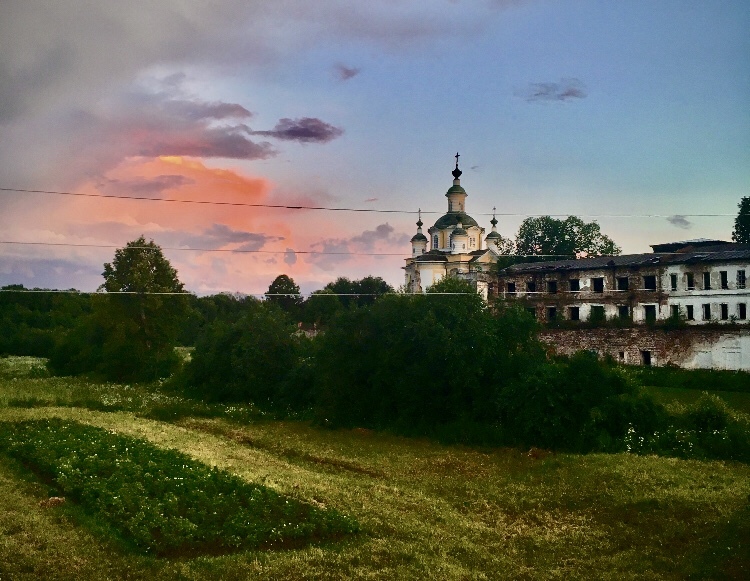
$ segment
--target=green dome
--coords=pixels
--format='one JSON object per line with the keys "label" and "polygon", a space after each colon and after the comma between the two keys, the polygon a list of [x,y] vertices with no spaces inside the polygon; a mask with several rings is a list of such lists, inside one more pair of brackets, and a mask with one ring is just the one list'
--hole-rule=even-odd
{"label": "green dome", "polygon": [[478,226],[477,222],[467,214],[463,212],[449,212],[437,220],[432,228],[444,229],[452,226],[456,226],[460,221],[463,227]]}
{"label": "green dome", "polygon": [[425,235],[421,233],[416,233],[411,239],[412,243],[416,241],[422,241],[427,242],[427,239]]}
{"label": "green dome", "polygon": [[468,232],[465,229],[461,228],[455,228],[452,233],[451,237],[463,235],[464,236],[468,236]]}
{"label": "green dome", "polygon": [[486,239],[498,239],[503,237],[497,232],[495,231],[491,231],[486,237]]}
{"label": "green dome", "polygon": [[459,185],[455,185],[450,188],[449,189],[446,194],[446,197],[456,193],[467,195],[465,190],[464,189],[464,188]]}

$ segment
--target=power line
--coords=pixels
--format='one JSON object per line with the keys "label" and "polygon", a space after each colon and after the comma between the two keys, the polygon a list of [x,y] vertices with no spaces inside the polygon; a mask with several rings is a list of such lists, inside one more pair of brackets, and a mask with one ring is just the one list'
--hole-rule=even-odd
{"label": "power line", "polygon": [[[155,198],[144,196],[133,196],[83,193],[48,190],[38,190],[15,188],[0,188],[0,191],[26,193],[36,193],[67,196],[110,199],[115,199],[192,204],[243,207],[301,210],[311,210],[345,212],[404,214],[416,215],[419,211],[384,209],[316,206],[252,203],[205,200],[196,200],[172,198]],[[581,217],[596,218],[672,218],[675,214],[574,214]],[[479,216],[532,217],[569,217],[570,213],[552,214],[535,214],[507,212],[475,213]],[[697,214],[676,214],[681,217],[734,217],[739,215],[735,213],[701,213]],[[428,211],[422,210],[422,214],[444,214],[440,211]]]}
{"label": "power line", "polygon": [[[37,190],[10,188],[0,188],[1,191],[28,193],[38,193],[82,197],[150,201],[195,204],[263,208],[303,210],[342,211],[372,213],[411,214],[417,214],[419,211],[396,210],[365,208],[332,207],[274,204],[268,204],[203,200],[189,200],[173,198],[155,198],[143,196],[128,196],[69,192],[45,190]],[[426,214],[436,214],[440,212],[422,211]]]}
{"label": "power line", "polygon": [[[396,256],[408,258],[404,252],[394,253],[367,253],[349,252],[303,251],[290,249],[284,250],[257,250],[235,249],[213,249],[178,247],[128,246],[96,244],[63,243],[45,242],[11,241],[0,241],[0,244],[43,246],[51,246],[97,248],[128,250],[163,250],[208,252],[245,253],[285,254],[290,253],[308,255],[344,255],[367,256]],[[517,257],[574,258],[576,257],[572,255],[538,254],[510,254],[501,256]]]}

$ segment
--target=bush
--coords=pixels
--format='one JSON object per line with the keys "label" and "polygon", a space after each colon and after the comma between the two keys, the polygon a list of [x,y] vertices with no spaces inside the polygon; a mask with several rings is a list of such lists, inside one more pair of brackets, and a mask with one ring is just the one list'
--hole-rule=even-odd
{"label": "bush", "polygon": [[358,530],[357,522],[331,509],[323,510],[292,498],[283,496],[264,486],[248,483],[224,471],[209,467],[173,450],[162,450],[144,441],[117,435],[99,428],[55,419],[15,423],[0,422],[0,441],[6,453],[30,467],[41,476],[52,481],[66,496],[82,505],[87,510],[105,521],[142,551],[163,555],[295,544],[352,533]]}
{"label": "bush", "polygon": [[[441,426],[458,422],[471,422],[491,425],[496,422],[496,402],[498,390],[531,362],[544,360],[544,351],[533,335],[536,323],[518,308],[502,307],[495,317],[468,283],[449,278],[430,288],[436,292],[424,295],[385,295],[369,306],[342,313],[331,328],[318,338],[315,378],[316,413],[321,422],[336,426],[385,427],[409,434],[432,434]],[[465,294],[443,295],[438,292],[456,292]]]}
{"label": "bush", "polygon": [[253,401],[256,405],[269,409],[299,409],[309,405],[310,395],[309,381],[305,369],[309,366],[310,348],[309,341],[295,333],[296,329],[283,312],[275,306],[258,303],[249,313],[232,324],[220,320],[209,326],[203,337],[198,341],[190,361],[171,385],[208,401],[235,402]]}
{"label": "bush", "polygon": [[531,369],[509,384],[500,392],[497,404],[503,429],[515,443],[554,449],[585,450],[596,448],[601,432],[605,432],[607,438],[617,438],[622,427],[620,416],[626,415],[632,400],[618,399],[622,395],[633,394],[633,388],[615,366],[599,361],[596,355],[588,352],[580,352],[568,359],[560,358],[544,362]]}

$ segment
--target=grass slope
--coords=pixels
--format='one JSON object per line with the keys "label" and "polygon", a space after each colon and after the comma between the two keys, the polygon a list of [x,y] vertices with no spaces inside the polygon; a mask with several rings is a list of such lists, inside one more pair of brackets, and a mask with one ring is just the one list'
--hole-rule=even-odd
{"label": "grass slope", "polygon": [[[447,579],[750,579],[750,465],[627,455],[552,455],[536,460],[515,449],[476,450],[358,430],[327,431],[299,422],[258,420],[241,423],[218,418],[184,418],[176,423],[159,422],[127,412],[108,412],[66,407],[4,408],[1,395],[15,389],[12,380],[0,379],[0,421],[55,417],[66,418],[145,439],[160,447],[178,449],[196,460],[225,469],[250,482],[262,483],[277,491],[351,515],[359,521],[363,533],[351,540],[285,551],[247,551],[232,555],[176,560],[133,555],[80,515],[72,504],[46,510],[38,505],[50,492],[3,459],[0,463],[0,579]],[[31,397],[47,398],[49,389],[62,392],[60,384],[47,388],[50,380],[29,378],[23,390]]]}

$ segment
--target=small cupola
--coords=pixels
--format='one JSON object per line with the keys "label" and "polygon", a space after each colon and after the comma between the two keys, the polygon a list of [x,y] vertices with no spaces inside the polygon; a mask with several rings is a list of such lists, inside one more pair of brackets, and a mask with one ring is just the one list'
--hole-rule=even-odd
{"label": "small cupola", "polygon": [[423,223],[421,220],[421,209],[420,207],[418,220],[416,224],[417,226],[417,233],[411,238],[412,250],[412,256],[414,257],[425,253],[428,241],[427,237],[422,233],[422,227]]}
{"label": "small cupola", "polygon": [[451,172],[454,178],[452,187],[447,191],[446,196],[448,199],[448,212],[465,212],[465,201],[467,194],[463,187],[460,184],[460,176],[462,175],[462,171],[458,168],[458,159],[460,155],[458,152],[455,157],[456,161],[455,169]]}
{"label": "small cupola", "polygon": [[497,208],[493,207],[493,217],[491,221],[492,229],[485,239],[488,248],[491,245],[497,248],[500,241],[502,237],[497,231],[497,224],[498,222],[495,216],[496,209]]}

